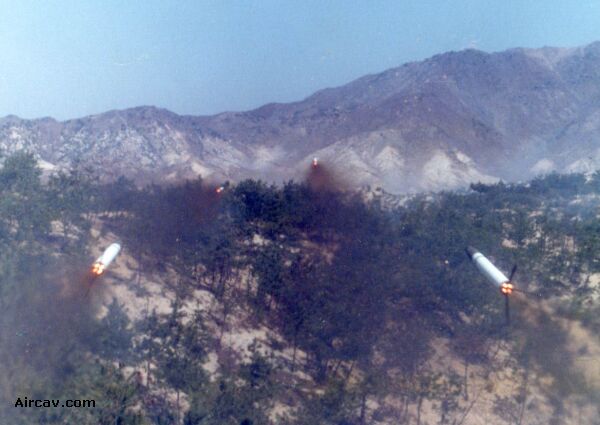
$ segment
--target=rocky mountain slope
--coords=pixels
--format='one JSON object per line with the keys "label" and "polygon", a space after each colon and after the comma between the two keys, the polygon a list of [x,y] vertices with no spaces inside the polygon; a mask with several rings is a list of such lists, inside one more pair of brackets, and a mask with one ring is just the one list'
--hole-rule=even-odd
{"label": "rocky mountain slope", "polygon": [[581,48],[514,49],[491,54],[471,49],[437,55],[424,61],[405,64],[378,74],[366,76],[341,87],[322,90],[299,102],[284,104],[269,104],[251,111],[222,113],[214,116],[181,116],[163,109],[143,107],[105,113],[61,122],[49,118],[26,120],[11,116],[0,119],[0,149],[10,152],[23,148],[35,153],[45,168],[68,167],[76,163],[93,166],[109,179],[123,174],[142,182],[197,176],[233,179],[252,176],[278,181],[299,176],[314,155],[333,166],[339,174],[356,184],[371,184],[395,192],[459,188],[473,181],[516,180],[551,171],[590,171],[600,167],[600,41]]}

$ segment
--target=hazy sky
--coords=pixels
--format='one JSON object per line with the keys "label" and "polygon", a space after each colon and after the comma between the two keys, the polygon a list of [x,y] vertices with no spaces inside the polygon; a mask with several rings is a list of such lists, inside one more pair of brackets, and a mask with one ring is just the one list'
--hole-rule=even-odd
{"label": "hazy sky", "polygon": [[210,114],[228,110],[244,110],[270,102],[300,100],[318,89],[344,84],[358,77],[446,51],[473,47],[488,51],[502,50],[511,47],[574,46],[600,40],[600,1],[507,0],[387,1],[313,0],[201,1],[132,0],[62,1],[0,0],[0,116],[14,114],[27,118],[50,116],[62,119],[140,105],[156,105],[184,114]]}

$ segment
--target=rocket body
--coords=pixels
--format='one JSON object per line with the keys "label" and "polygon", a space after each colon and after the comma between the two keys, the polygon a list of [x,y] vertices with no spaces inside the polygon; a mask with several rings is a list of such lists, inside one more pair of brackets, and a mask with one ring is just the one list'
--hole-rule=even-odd
{"label": "rocket body", "polygon": [[510,284],[509,279],[488,260],[485,256],[475,249],[469,246],[466,251],[469,256],[475,265],[478,269],[492,284],[496,286],[502,290],[505,286],[505,284]]}
{"label": "rocket body", "polygon": [[102,254],[94,263],[92,267],[92,271],[95,275],[99,275],[103,273],[106,268],[111,264],[119,253],[121,249],[121,245],[118,243],[112,243]]}

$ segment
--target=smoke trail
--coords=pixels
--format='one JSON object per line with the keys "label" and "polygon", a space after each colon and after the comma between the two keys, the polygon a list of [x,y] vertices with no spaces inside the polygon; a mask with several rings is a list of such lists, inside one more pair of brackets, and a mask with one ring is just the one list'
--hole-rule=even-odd
{"label": "smoke trail", "polygon": [[18,277],[14,280],[11,293],[5,296],[4,301],[10,298],[10,303],[0,314],[0,358],[3,366],[0,372],[0,423],[27,423],[26,419],[17,420],[16,416],[25,415],[33,421],[33,415],[40,415],[30,409],[22,410],[13,408],[16,398],[43,399],[59,398],[65,394],[74,399],[82,395],[72,393],[73,389],[64,388],[65,383],[77,373],[89,358],[89,353],[95,349],[99,326],[96,318],[97,308],[86,294],[89,282],[85,272],[89,266],[76,260],[61,262],[54,265],[30,264],[29,276]]}
{"label": "smoke trail", "polygon": [[343,190],[345,186],[339,178],[330,167],[315,159],[306,173],[305,179],[308,185],[315,191],[327,191],[331,192]]}
{"label": "smoke trail", "polygon": [[597,404],[600,400],[600,369],[597,365],[600,361],[600,341],[581,326],[579,322],[557,316],[551,307],[545,302],[537,302],[518,293],[512,295],[515,317],[511,330],[516,346],[516,354],[523,365],[534,365],[539,375],[548,377],[550,382],[548,394],[553,403],[556,412],[562,412],[567,404],[577,398],[587,399],[590,403]]}

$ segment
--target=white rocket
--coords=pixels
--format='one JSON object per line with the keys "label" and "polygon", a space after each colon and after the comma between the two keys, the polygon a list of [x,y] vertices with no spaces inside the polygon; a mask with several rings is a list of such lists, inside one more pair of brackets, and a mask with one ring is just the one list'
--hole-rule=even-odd
{"label": "white rocket", "polygon": [[[472,247],[467,247],[466,251],[469,257],[473,262],[481,273],[493,284],[500,289],[503,294],[507,295],[511,293],[514,288],[511,280],[490,262],[483,254]],[[515,268],[511,274],[511,278],[514,273],[516,269]]]}
{"label": "white rocket", "polygon": [[508,297],[515,289],[513,283],[511,282],[516,270],[516,264],[513,268],[509,278],[497,268],[479,251],[472,247],[467,247],[466,250],[467,254],[481,273],[495,286],[499,288],[501,292],[505,297],[506,301],[506,306],[505,304],[507,323],[509,320],[509,308]]}
{"label": "white rocket", "polygon": [[121,249],[120,243],[112,243],[102,254],[94,263],[91,270],[93,274],[97,276],[101,275],[104,271],[114,260],[119,253]]}

